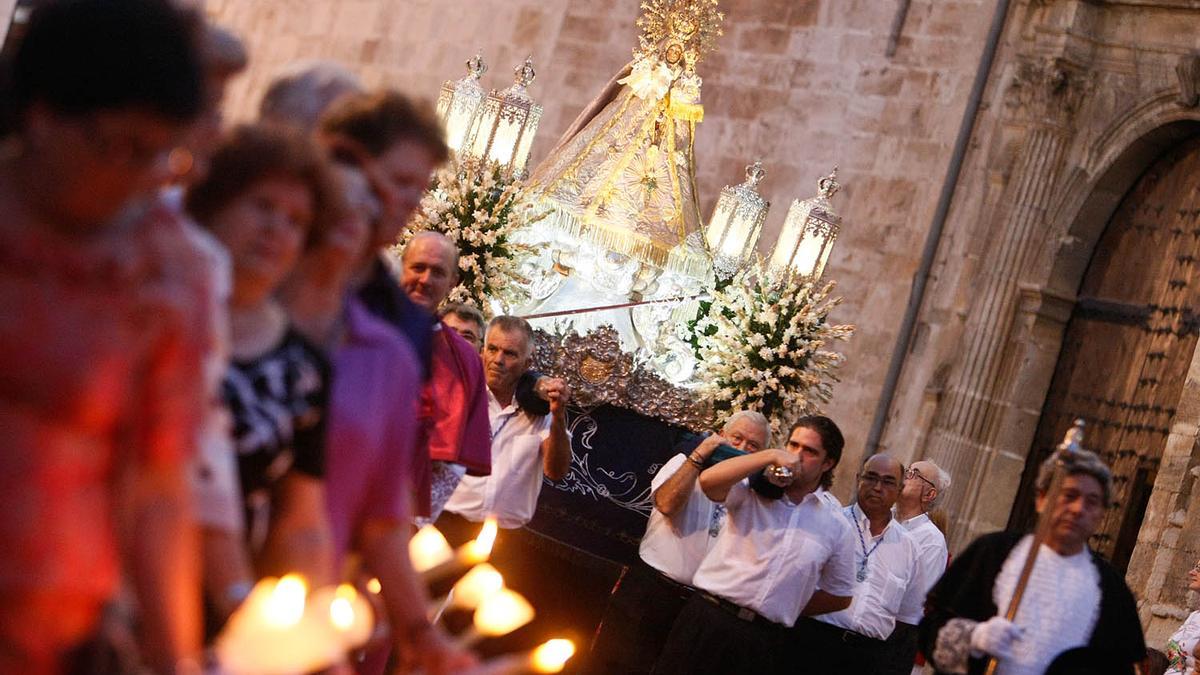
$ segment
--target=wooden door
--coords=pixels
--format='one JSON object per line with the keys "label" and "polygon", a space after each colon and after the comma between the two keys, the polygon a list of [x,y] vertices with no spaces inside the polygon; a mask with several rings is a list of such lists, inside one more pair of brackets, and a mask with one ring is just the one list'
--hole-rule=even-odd
{"label": "wooden door", "polygon": [[1076,417],[1087,421],[1084,446],[1100,453],[1113,470],[1115,498],[1091,544],[1123,571],[1128,564],[1196,344],[1200,317],[1200,170],[1200,138],[1195,138],[1166,153],[1150,167],[1124,199],[1105,230],[1084,277],[1076,306],[1066,329],[1064,342],[1010,520],[1010,528],[1032,528],[1035,521],[1033,485],[1039,465],[1053,450]]}

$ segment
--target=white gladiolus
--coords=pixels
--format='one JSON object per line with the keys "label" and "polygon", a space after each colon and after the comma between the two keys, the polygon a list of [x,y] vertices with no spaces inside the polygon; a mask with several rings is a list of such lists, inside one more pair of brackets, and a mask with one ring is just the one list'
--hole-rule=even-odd
{"label": "white gladiolus", "polygon": [[[835,370],[845,357],[823,348],[832,341],[849,339],[854,326],[828,324],[827,316],[840,300],[830,298],[832,283],[816,289],[809,283],[786,274],[780,277],[764,271],[760,266],[740,272],[724,290],[712,292],[712,304],[708,315],[697,322],[695,335],[700,361],[696,379],[702,383],[701,390],[715,402],[718,413],[727,414],[740,409],[760,410],[768,415],[773,431],[780,432],[798,416],[816,411],[818,405],[829,400]],[[781,331],[756,332],[749,329],[752,321]],[[761,370],[750,365],[752,357],[770,364]]]}

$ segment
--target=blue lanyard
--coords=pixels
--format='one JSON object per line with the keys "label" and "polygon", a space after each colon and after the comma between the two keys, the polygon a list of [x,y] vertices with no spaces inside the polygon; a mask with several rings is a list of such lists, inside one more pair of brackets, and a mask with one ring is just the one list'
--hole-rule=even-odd
{"label": "blue lanyard", "polygon": [[518,411],[513,411],[515,412],[505,417],[500,426],[490,433],[490,440],[495,442],[495,439],[500,433],[508,423],[512,419],[518,414]]}
{"label": "blue lanyard", "polygon": [[868,552],[863,532],[853,506],[852,505],[851,510],[851,519],[855,526],[860,542],[863,554],[856,577],[859,582],[865,581],[866,576],[867,566],[869,558],[883,541],[883,533]]}

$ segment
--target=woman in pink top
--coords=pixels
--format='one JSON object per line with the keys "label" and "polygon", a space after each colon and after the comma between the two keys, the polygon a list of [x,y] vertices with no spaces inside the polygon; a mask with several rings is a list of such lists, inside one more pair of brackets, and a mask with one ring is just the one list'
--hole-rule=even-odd
{"label": "woman in pink top", "polygon": [[[424,612],[429,600],[407,557],[414,501],[421,512],[428,512],[429,456],[417,448],[417,403],[421,385],[421,368],[413,348],[402,334],[369,311],[357,297],[355,279],[364,277],[374,259],[366,246],[381,210],[363,173],[356,168],[338,164],[337,169],[350,210],[331,230],[323,242],[303,258],[281,297],[301,332],[330,350],[334,371],[327,424],[326,481],[327,504],[337,562],[350,550],[359,553],[366,572],[380,580],[393,638],[402,648],[401,655],[431,673],[454,672],[474,662],[429,623]],[[376,648],[359,672],[382,672],[389,651]]]}

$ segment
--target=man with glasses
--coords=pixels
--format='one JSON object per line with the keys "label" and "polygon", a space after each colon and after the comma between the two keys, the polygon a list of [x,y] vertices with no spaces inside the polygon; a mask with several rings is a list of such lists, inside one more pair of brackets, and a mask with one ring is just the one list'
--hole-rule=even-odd
{"label": "man with glasses", "polygon": [[898,621],[913,624],[919,622],[924,596],[923,589],[918,586],[917,547],[911,536],[892,516],[892,508],[902,490],[904,467],[892,457],[880,454],[867,459],[858,476],[857,502],[841,510],[851,525],[851,536],[855,551],[853,600],[849,608],[812,619],[801,619],[794,630],[801,643],[810,647],[811,660],[806,664],[813,673],[836,673],[847,672],[878,673],[883,666],[885,641]]}
{"label": "man with glasses", "polygon": [[766,417],[756,411],[741,411],[732,415],[718,434],[709,435],[698,443],[681,444],[682,449],[659,469],[651,484],[653,507],[639,550],[639,559],[624,571],[614,588],[589,656],[588,673],[649,673],[680,610],[693,593],[692,578],[724,523],[725,507],[708,499],[701,490],[698,479],[707,462],[721,444],[749,453],[759,452],[770,443],[770,426]]}
{"label": "man with glasses", "polygon": [[[922,460],[913,463],[905,473],[905,480],[895,507],[895,519],[909,532],[917,546],[919,584],[922,599],[945,570],[948,560],[948,549],[944,534],[927,514],[942,503],[951,485],[951,476],[931,461]],[[903,622],[898,624],[888,642],[886,662],[880,672],[884,675],[904,675],[911,672],[917,653],[916,626]]]}

